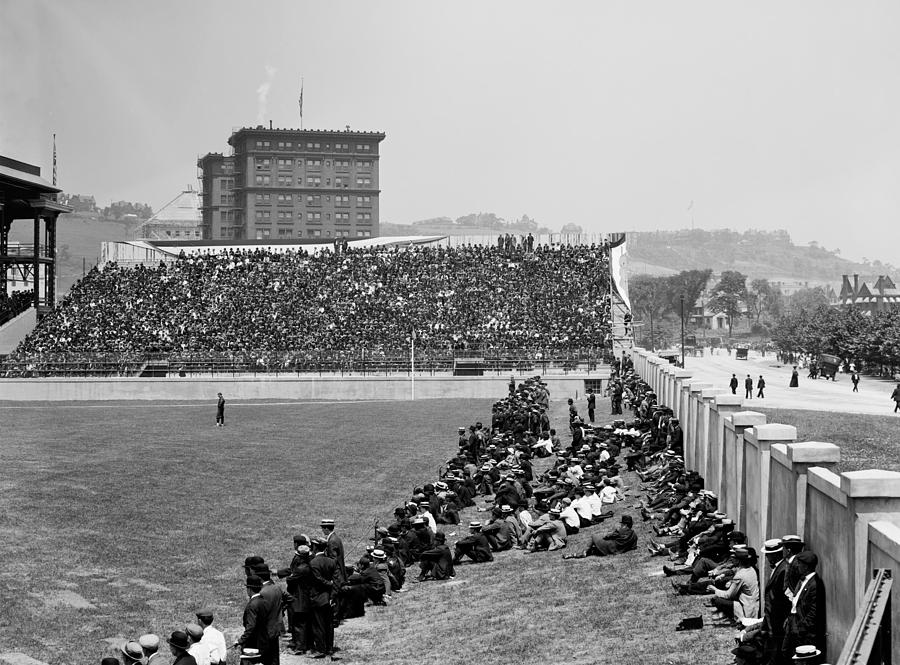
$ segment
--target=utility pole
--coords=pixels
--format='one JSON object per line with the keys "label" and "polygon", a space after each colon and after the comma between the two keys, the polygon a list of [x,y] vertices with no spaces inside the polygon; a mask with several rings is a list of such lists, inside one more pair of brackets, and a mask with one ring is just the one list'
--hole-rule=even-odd
{"label": "utility pole", "polygon": [[685,364],[684,341],[685,343],[684,322],[684,311],[685,297],[683,293],[680,298],[681,306],[681,366],[683,370]]}

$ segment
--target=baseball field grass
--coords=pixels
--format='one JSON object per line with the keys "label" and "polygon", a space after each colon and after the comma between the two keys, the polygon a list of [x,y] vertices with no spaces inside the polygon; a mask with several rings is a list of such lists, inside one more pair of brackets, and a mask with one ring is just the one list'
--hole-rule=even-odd
{"label": "baseball field grass", "polygon": [[873,415],[786,409],[776,409],[760,408],[759,411],[767,415],[768,422],[790,424],[797,428],[797,440],[833,443],[841,448],[841,460],[833,469],[836,473],[868,469],[900,471],[900,415],[873,416]]}
{"label": "baseball field grass", "polygon": [[[0,653],[19,652],[52,664],[96,663],[127,639],[150,631],[164,636],[192,620],[195,608],[209,604],[230,643],[239,633],[245,597],[241,564],[245,556],[258,553],[276,566],[288,565],[293,533],[316,533],[319,518],[334,517],[352,562],[362,553],[376,518],[384,524],[415,486],[432,480],[455,446],[456,427],[489,417],[490,400],[441,400],[415,402],[228,404],[226,428],[214,428],[215,405],[141,404],[1,405],[0,488]],[[348,621],[336,631],[344,662],[389,664],[604,663],[728,663],[733,630],[709,627],[693,632],[673,632],[681,616],[710,614],[700,598],[675,596],[660,571],[664,559],[648,557],[645,545],[651,533],[638,516],[639,549],[622,557],[565,561],[556,553],[501,552],[493,564],[461,565],[454,581],[413,584],[386,607],[370,608],[366,617]],[[632,475],[629,501],[616,507],[614,518],[594,530],[612,529],[623,511],[633,514],[638,479]],[[565,423],[565,402],[553,402],[553,424]],[[571,537],[568,552],[585,548],[589,532]],[[462,520],[485,517],[469,508]],[[282,662],[305,662],[304,658],[283,655]],[[598,412],[608,411],[608,403],[598,400]]]}

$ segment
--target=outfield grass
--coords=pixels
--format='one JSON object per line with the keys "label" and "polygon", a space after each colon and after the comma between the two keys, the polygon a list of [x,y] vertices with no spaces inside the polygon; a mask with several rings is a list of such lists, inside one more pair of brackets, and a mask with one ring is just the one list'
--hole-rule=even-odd
{"label": "outfield grass", "polygon": [[834,467],[835,473],[867,469],[900,470],[900,416],[894,415],[884,416],[816,411],[760,408],[760,412],[766,414],[768,422],[792,425],[797,428],[797,441],[815,441],[832,443],[841,448],[841,462]]}
{"label": "outfield grass", "polygon": [[[320,517],[335,517],[351,562],[362,552],[375,518],[385,523],[415,485],[430,481],[455,447],[456,427],[489,416],[490,400],[439,400],[422,402],[262,404],[228,405],[228,427],[214,428],[214,405],[107,404],[2,408],[0,548],[0,651],[20,651],[50,663],[95,663],[125,639],[149,631],[164,635],[190,621],[197,606],[212,605],[229,641],[238,634],[244,601],[242,559],[256,553],[278,566],[289,563],[292,534],[316,532]],[[370,608],[367,617],[346,622],[336,636],[346,662],[366,663],[535,663],[727,663],[731,631],[720,629],[674,633],[679,617],[703,613],[700,599],[673,595],[666,579],[657,575],[664,560],[646,555],[647,531],[638,517],[640,550],[618,558],[565,561],[553,554],[501,553],[492,565],[463,565],[453,582],[414,584],[387,608]],[[554,423],[565,423],[565,403],[553,404]],[[583,549],[590,534],[572,537],[570,548]],[[618,507],[616,518],[595,529],[608,530],[627,507]],[[469,510],[463,520],[485,516]],[[608,410],[608,403],[599,400],[598,411]]]}

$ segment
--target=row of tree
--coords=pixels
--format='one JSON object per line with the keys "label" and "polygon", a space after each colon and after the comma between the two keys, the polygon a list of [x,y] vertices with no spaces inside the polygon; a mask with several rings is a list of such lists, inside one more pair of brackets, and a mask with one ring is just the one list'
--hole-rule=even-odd
{"label": "row of tree", "polygon": [[824,353],[836,355],[846,362],[852,362],[859,368],[894,368],[900,365],[900,310],[896,309],[884,311],[868,316],[853,308],[839,308],[820,303],[814,306],[798,308],[779,317],[772,331],[772,339],[782,350],[808,354],[814,357]]}

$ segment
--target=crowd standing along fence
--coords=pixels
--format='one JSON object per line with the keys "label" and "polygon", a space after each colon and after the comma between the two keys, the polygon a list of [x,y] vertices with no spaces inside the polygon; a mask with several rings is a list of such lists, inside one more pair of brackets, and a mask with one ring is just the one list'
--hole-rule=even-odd
{"label": "crowd standing along fence", "polygon": [[10,357],[0,361],[0,378],[179,376],[247,376],[268,375],[279,376],[330,375],[373,376],[406,374],[433,375],[464,375],[547,374],[590,373],[612,362],[612,352],[605,348],[565,350],[500,350],[490,349],[444,350],[420,349],[392,352],[360,350],[348,351],[321,350],[311,351],[276,351],[259,354],[171,353],[59,353],[39,355],[22,358]]}
{"label": "crowd standing along fence", "polygon": [[[685,466],[703,475],[706,488],[718,494],[720,508],[735,520],[736,528],[746,533],[750,545],[760,550],[764,540],[796,532],[819,557],[819,572],[826,588],[829,662],[866,663],[870,654],[859,652],[860,630],[875,630],[877,593],[866,594],[874,574],[880,580],[878,570],[888,570],[895,576],[900,570],[900,473],[875,469],[835,474],[832,469],[840,460],[840,448],[832,443],[814,441],[798,442],[795,426],[768,422],[764,414],[743,409],[742,398],[716,388],[643,348],[636,348],[631,351],[636,371],[656,391],[660,403],[671,407],[683,425]],[[887,637],[900,626],[900,603],[888,603],[886,627],[894,627]],[[764,602],[765,584],[771,572],[761,557],[760,598]],[[895,642],[889,645],[892,662],[900,662],[900,646]]]}

